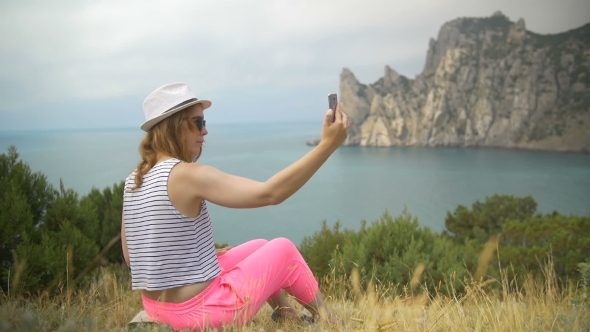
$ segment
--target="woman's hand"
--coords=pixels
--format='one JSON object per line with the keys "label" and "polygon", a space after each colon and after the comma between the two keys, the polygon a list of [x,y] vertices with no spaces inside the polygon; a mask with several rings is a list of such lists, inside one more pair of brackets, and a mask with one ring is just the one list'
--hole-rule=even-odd
{"label": "woman's hand", "polygon": [[[337,110],[329,110],[326,114],[322,131],[322,138],[320,144],[322,141],[333,147],[337,147],[341,145],[346,139],[348,135],[348,129],[350,125],[347,115],[340,110],[340,103],[338,103],[336,109]],[[332,122],[333,114],[334,111],[336,113],[334,122]]]}
{"label": "woman's hand", "polygon": [[230,247],[223,247],[225,248],[216,249],[215,252],[216,250],[216,255],[219,256],[223,255],[224,254],[229,250],[232,248]]}

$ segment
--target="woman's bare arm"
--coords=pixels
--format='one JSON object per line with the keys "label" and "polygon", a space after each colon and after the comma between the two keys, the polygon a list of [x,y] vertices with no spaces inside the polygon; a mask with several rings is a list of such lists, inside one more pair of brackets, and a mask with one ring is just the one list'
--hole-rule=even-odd
{"label": "woman's bare arm", "polygon": [[328,112],[325,117],[321,143],[309,152],[305,156],[273,176],[265,182],[261,182],[225,173],[210,166],[198,164],[184,164],[180,175],[186,182],[187,189],[194,193],[196,197],[206,200],[218,205],[233,208],[252,208],[278,204],[286,200],[301,188],[317,171],[346,138],[348,126],[347,116],[337,110],[336,122],[332,123],[332,113]]}

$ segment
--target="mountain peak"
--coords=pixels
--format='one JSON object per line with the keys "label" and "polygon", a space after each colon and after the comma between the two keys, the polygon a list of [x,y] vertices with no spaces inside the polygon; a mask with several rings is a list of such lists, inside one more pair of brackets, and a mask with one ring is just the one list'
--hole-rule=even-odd
{"label": "mountain peak", "polygon": [[441,27],[437,39],[430,39],[424,71],[411,81],[386,65],[384,76],[373,84],[361,85],[348,68],[341,75],[341,89],[342,107],[353,123],[346,145],[377,146],[480,146],[559,151],[590,152],[590,80],[590,24],[558,34],[542,35],[527,31],[524,19],[512,22],[500,10],[489,17],[477,18],[459,18],[446,23]]}

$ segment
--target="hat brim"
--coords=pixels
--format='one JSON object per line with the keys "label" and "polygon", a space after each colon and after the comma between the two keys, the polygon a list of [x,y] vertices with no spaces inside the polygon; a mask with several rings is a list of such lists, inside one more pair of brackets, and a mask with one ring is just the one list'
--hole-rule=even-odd
{"label": "hat brim", "polygon": [[212,105],[211,101],[207,100],[196,100],[191,102],[170,110],[150,120],[143,123],[140,128],[144,131],[148,132],[154,125],[166,118],[176,113],[181,110],[185,109],[193,105],[198,104],[203,104],[203,110],[208,108]]}

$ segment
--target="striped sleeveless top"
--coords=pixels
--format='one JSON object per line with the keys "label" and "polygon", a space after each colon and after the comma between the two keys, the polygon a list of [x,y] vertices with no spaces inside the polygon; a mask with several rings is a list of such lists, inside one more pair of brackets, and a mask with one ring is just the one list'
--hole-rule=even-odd
{"label": "striped sleeveless top", "polygon": [[125,180],[123,208],[126,238],[129,255],[132,283],[132,289],[161,290],[210,280],[220,274],[219,264],[215,251],[211,221],[205,201],[202,202],[200,215],[195,218],[188,218],[177,211],[171,203],[167,191],[167,183],[171,169],[181,161],[177,159],[169,159],[155,166],[144,175],[142,187],[133,192],[128,191],[135,186],[135,170]]}

